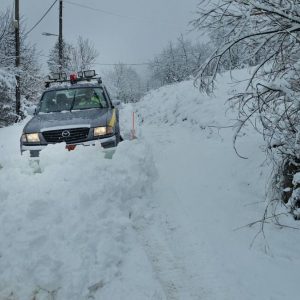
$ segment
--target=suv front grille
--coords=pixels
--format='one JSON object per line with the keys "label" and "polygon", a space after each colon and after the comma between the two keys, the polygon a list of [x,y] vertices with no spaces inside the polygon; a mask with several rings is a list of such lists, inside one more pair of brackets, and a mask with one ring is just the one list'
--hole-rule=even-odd
{"label": "suv front grille", "polygon": [[86,140],[88,136],[89,130],[89,128],[74,128],[70,129],[63,129],[57,130],[45,131],[42,133],[47,143],[52,143],[67,142],[65,143],[80,142]]}

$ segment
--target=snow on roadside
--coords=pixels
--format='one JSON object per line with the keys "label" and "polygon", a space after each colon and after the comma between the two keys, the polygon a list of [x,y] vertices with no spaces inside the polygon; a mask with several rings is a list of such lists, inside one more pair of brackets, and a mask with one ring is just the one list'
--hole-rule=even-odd
{"label": "snow on roadside", "polygon": [[[138,105],[138,111],[144,124],[166,124],[171,126],[176,125],[181,125],[188,128],[192,127],[200,129],[204,129],[208,126],[223,126],[228,124],[228,116],[225,115],[228,108],[225,103],[234,86],[230,82],[228,74],[224,76],[218,76],[218,81],[219,87],[211,97],[203,93],[201,94],[195,85],[193,80],[189,80],[178,83],[168,85],[152,91],[147,94]],[[245,70],[241,70],[234,73],[236,78],[244,78],[249,73]],[[239,88],[242,88],[240,83]]]}
{"label": "snow on roadside", "polygon": [[156,175],[151,150],[142,141],[125,141],[119,145],[112,159],[105,159],[105,154],[95,147],[84,147],[68,153],[61,144],[46,148],[41,154],[40,161],[29,160],[27,155],[21,157],[18,151],[18,141],[22,128],[22,124],[0,130],[0,241],[0,300],[12,295],[16,299],[44,299],[54,294],[56,299],[85,299],[94,297],[98,299],[153,299],[164,299],[164,294],[156,280],[144,251],[137,242],[130,217],[135,203],[142,201],[141,197],[149,192]]}
{"label": "snow on roadside", "polygon": [[[297,279],[300,263],[300,240],[299,231],[277,226],[268,221],[264,227],[265,236],[260,231],[262,218],[265,206],[265,192],[271,170],[265,160],[264,143],[261,136],[249,126],[245,136],[241,135],[238,141],[238,151],[249,159],[240,159],[235,153],[232,146],[233,128],[219,129],[235,123],[235,113],[227,110],[225,103],[233,89],[241,90],[249,73],[245,70],[239,70],[232,73],[235,79],[241,81],[236,86],[229,84],[231,80],[229,72],[218,77],[218,86],[213,98],[199,93],[190,81],[163,87],[148,94],[136,107],[141,120],[141,132],[144,139],[152,145],[154,158],[157,166],[159,177],[155,184],[152,199],[152,222],[155,226],[141,226],[141,236],[163,286],[171,287],[170,294],[176,299],[279,299],[294,299],[298,297]],[[244,226],[255,221],[259,221],[252,226]],[[183,274],[183,281],[177,273]],[[291,220],[297,228],[298,224]],[[162,249],[162,254],[156,249]]]}

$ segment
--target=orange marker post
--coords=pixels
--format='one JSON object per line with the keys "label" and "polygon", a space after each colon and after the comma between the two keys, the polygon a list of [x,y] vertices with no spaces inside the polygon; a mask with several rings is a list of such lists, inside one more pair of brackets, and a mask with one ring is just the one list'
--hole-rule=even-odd
{"label": "orange marker post", "polygon": [[135,130],[135,112],[133,112],[132,115],[132,129],[131,134],[132,136],[131,137],[132,139],[136,139]]}

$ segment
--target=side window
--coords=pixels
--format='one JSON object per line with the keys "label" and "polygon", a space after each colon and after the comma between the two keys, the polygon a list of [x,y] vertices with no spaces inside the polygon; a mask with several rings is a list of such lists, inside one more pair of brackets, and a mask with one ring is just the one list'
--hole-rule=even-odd
{"label": "side window", "polygon": [[47,113],[52,111],[57,110],[56,105],[56,95],[54,91],[50,91],[52,92],[46,92],[44,93],[40,102],[39,109],[39,111]]}

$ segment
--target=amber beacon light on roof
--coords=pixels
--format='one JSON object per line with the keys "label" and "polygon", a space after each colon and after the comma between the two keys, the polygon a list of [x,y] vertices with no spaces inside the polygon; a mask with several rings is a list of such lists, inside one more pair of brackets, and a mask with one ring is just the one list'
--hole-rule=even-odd
{"label": "amber beacon light on roof", "polygon": [[69,77],[69,80],[66,73],[53,73],[47,76],[45,83],[46,88],[50,87],[51,83],[67,83],[75,84],[78,82],[83,81],[87,81],[96,80],[100,85],[102,81],[101,77],[97,77],[95,70],[88,70],[84,71],[80,71],[76,73],[72,73]]}

